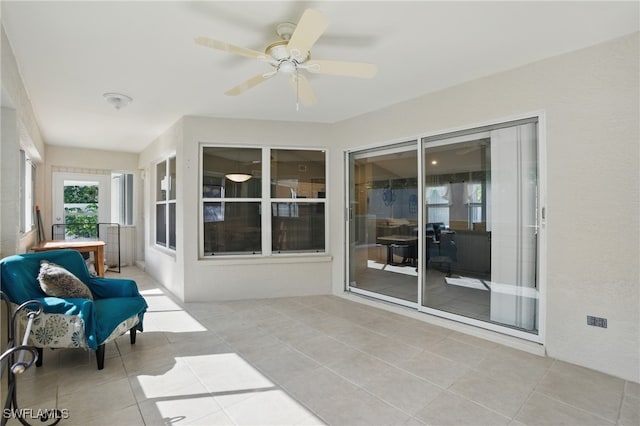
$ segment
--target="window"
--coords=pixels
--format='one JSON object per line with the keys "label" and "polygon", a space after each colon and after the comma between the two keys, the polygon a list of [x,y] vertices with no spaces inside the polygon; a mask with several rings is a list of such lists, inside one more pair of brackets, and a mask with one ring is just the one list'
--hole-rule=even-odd
{"label": "window", "polygon": [[266,255],[280,253],[325,252],[326,159],[324,151],[312,150],[224,147],[204,146],[201,153],[202,175],[202,254],[206,256],[239,254]]}
{"label": "window", "polygon": [[111,202],[112,222],[122,225],[134,225],[134,214],[133,210],[134,202],[133,192],[134,182],[134,177],[133,173],[117,172],[111,175],[112,182],[111,185]]}
{"label": "window", "polygon": [[442,223],[446,226],[449,227],[450,195],[451,192],[450,185],[446,184],[447,185],[429,186],[426,187],[426,196],[425,194],[427,209],[427,222],[432,223]]}
{"label": "window", "polygon": [[466,185],[466,202],[469,212],[468,211],[469,225],[469,229],[474,229],[475,224],[479,224],[483,222],[482,202],[483,196],[482,184],[473,182]]}
{"label": "window", "polygon": [[20,231],[24,233],[31,231],[34,226],[35,198],[35,177],[36,167],[24,151],[20,149]]}
{"label": "window", "polygon": [[175,250],[176,246],[176,158],[173,156],[165,160],[156,164],[156,244],[170,249]]}
{"label": "window", "polygon": [[312,252],[324,251],[325,245],[325,197],[326,185],[325,174],[326,170],[325,153],[321,151],[273,149],[270,156],[271,160],[271,202],[272,252],[278,253],[307,251]]}

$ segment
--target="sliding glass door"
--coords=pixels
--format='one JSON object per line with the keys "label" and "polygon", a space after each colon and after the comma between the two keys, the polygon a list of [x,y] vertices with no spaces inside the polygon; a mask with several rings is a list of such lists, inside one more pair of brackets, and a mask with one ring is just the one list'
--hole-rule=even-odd
{"label": "sliding glass door", "polygon": [[349,235],[348,290],[412,307],[424,312],[536,341],[541,341],[539,318],[540,259],[542,210],[540,199],[538,119],[532,118],[435,136],[423,137],[421,141],[348,153]]}
{"label": "sliding glass door", "polygon": [[538,172],[536,123],[524,123],[504,127],[496,126],[483,131],[449,137],[423,139],[425,206],[424,210],[425,234],[425,259],[423,273],[422,304],[429,312],[442,313],[512,328],[528,333],[537,334],[538,287],[537,282],[538,212]]}
{"label": "sliding glass door", "polygon": [[414,305],[418,302],[418,174],[417,140],[382,149],[362,151],[349,154],[350,180],[349,197],[350,203],[349,212],[350,216],[349,285],[353,291],[372,294],[404,304],[408,302]]}

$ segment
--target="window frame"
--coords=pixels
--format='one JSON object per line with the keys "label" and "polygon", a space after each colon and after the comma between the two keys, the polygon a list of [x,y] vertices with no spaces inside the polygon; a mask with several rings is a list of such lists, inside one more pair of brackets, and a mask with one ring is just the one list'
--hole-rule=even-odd
{"label": "window frame", "polygon": [[[199,260],[244,259],[250,258],[255,259],[309,256],[325,256],[329,254],[329,199],[328,195],[329,181],[329,152],[325,147],[280,146],[248,145],[207,143],[200,143],[199,154],[198,188],[202,187],[204,178],[203,161],[204,148],[261,149],[261,194],[259,198],[205,198],[200,188],[198,192],[198,243],[199,247],[198,252]],[[261,253],[226,253],[206,254],[204,250],[204,205],[208,202],[259,202],[261,211]],[[324,153],[325,193],[325,198],[279,198],[271,195],[271,150],[316,151]],[[279,252],[272,249],[272,204],[284,202],[307,203],[321,202],[324,206],[324,250],[288,251]]]}
{"label": "window frame", "polygon": [[22,234],[26,234],[34,230],[36,225],[35,201],[36,175],[37,166],[31,159],[24,149],[20,149],[19,153],[20,157],[20,175],[19,192],[20,204],[19,229]]}
{"label": "window frame", "polygon": [[[175,206],[173,215],[175,220],[175,216],[177,212],[177,206],[176,202],[177,194],[177,188],[174,187],[175,183],[171,176],[171,164],[172,160],[177,172],[177,158],[175,153],[171,153],[161,160],[154,163],[154,180],[153,185],[154,201],[154,210],[153,214],[154,220],[154,245],[155,247],[175,253],[177,247],[177,241],[174,241],[174,246],[170,246],[171,230],[171,205]],[[157,227],[158,221],[158,206],[164,205],[165,215],[165,244],[158,243],[158,231]],[[166,195],[164,200],[158,200],[159,196],[158,192],[159,184],[163,178],[167,178],[168,186],[166,190]],[[161,178],[158,174],[158,166],[163,163],[165,164],[165,173]],[[174,199],[171,198],[171,192],[172,186],[174,189]],[[174,239],[175,237],[176,226],[174,226]]]}
{"label": "window frame", "polygon": [[[120,226],[136,226],[136,201],[137,197],[136,190],[136,173],[129,171],[111,171],[111,195],[112,199],[111,206],[111,222],[120,224]],[[118,184],[114,185],[114,178],[119,178]],[[131,181],[130,186],[127,179],[130,175]],[[113,188],[117,185],[116,189]]]}

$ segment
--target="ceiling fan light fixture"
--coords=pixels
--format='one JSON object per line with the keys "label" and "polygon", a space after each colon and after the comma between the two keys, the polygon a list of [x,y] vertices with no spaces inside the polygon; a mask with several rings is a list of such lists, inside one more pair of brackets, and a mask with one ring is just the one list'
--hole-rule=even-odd
{"label": "ceiling fan light fixture", "polygon": [[237,172],[239,173],[229,173],[225,174],[225,178],[231,181],[239,183],[245,182],[252,178],[252,175],[248,173],[243,173]]}
{"label": "ceiling fan light fixture", "polygon": [[126,95],[119,93],[112,92],[108,92],[103,94],[103,98],[117,110],[121,109],[131,103],[133,99]]}
{"label": "ceiling fan light fixture", "polygon": [[278,67],[278,71],[284,72],[285,73],[290,74],[295,72],[297,68],[296,64],[292,61],[288,60],[283,60],[285,61],[281,61]]}

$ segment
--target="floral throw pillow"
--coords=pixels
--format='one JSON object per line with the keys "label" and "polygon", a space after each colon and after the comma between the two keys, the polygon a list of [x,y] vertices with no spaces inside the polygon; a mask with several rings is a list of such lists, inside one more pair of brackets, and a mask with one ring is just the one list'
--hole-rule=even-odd
{"label": "floral throw pillow", "polygon": [[38,279],[41,288],[47,295],[62,298],[84,298],[93,300],[92,294],[88,287],[79,279],[73,274],[61,266],[46,260],[41,260],[40,265],[40,269]]}

